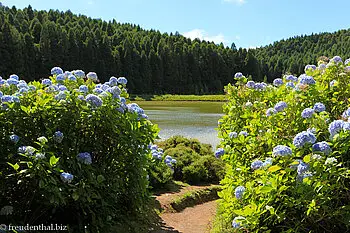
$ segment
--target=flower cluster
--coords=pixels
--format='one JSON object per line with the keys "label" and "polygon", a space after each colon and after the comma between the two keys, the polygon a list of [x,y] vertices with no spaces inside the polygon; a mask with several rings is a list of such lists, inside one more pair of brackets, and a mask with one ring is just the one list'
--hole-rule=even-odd
{"label": "flower cluster", "polygon": [[254,171],[255,170],[259,169],[264,166],[264,163],[260,160],[256,160],[251,163],[251,167]]}
{"label": "flower cluster", "polygon": [[91,154],[87,152],[82,152],[84,153],[79,153],[77,156],[78,161],[84,164],[90,165],[92,162]]}
{"label": "flower cluster", "polygon": [[277,87],[278,87],[282,85],[283,85],[283,80],[280,78],[276,78],[275,80],[274,78],[273,85]]}
{"label": "flower cluster", "polygon": [[292,149],[290,147],[283,145],[279,145],[275,147],[274,146],[272,154],[275,156],[285,156],[292,155]]}
{"label": "flower cluster", "polygon": [[235,190],[235,196],[237,199],[241,199],[243,197],[245,190],[246,190],[244,186],[238,186]]}
{"label": "flower cluster", "polygon": [[304,146],[305,144],[310,143],[312,144],[316,142],[316,137],[312,132],[308,131],[302,131],[295,136],[293,140],[293,143],[295,147],[300,148]]}
{"label": "flower cluster", "polygon": [[328,143],[324,141],[316,143],[312,146],[313,152],[317,153],[318,152],[324,153],[325,155],[329,155],[331,153],[331,149]]}
{"label": "flower cluster", "polygon": [[287,103],[283,101],[278,102],[274,107],[274,110],[276,110],[276,112],[280,112],[284,110],[286,107],[287,109]]}
{"label": "flower cluster", "polygon": [[225,154],[225,152],[223,148],[218,148],[215,152],[215,157],[218,158],[219,158]]}
{"label": "flower cluster", "polygon": [[313,115],[315,111],[313,108],[307,108],[303,110],[301,114],[302,117],[305,118],[311,118]]}
{"label": "flower cluster", "polygon": [[326,108],[324,104],[322,103],[316,103],[313,108],[315,112],[322,112],[326,110]]}

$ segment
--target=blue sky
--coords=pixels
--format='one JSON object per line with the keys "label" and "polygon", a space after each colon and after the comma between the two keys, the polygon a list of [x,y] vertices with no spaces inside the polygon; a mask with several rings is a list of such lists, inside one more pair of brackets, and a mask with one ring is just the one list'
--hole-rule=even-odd
{"label": "blue sky", "polygon": [[58,9],[64,11],[70,9],[73,13],[82,14],[95,18],[101,18],[105,20],[115,19],[120,22],[135,23],[146,29],[156,29],[162,32],[177,32],[191,38],[197,38],[213,41],[217,43],[223,42],[229,47],[233,41],[239,47],[249,48],[262,46],[284,38],[300,35],[323,32],[332,32],[337,30],[350,28],[349,14],[350,0],[336,0],[332,1],[320,0],[146,0],[52,0],[0,0],[5,5],[10,6],[14,5],[18,8],[23,8],[30,4],[35,9]]}

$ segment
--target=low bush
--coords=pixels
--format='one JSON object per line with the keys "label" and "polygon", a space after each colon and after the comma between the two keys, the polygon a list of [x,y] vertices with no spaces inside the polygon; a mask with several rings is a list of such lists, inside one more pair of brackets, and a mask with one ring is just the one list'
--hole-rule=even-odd
{"label": "low bush", "polygon": [[147,219],[149,194],[147,190],[147,170],[150,153],[148,146],[157,137],[158,129],[147,118],[142,109],[135,104],[126,104],[127,93],[126,88],[127,79],[112,77],[108,83],[96,84],[97,76],[93,71],[87,74],[79,70],[63,73],[62,68],[52,68],[52,76],[39,82],[35,81],[28,84],[14,75],[7,79],[0,78],[0,96],[1,100],[0,117],[0,205],[1,223],[16,225],[31,225],[57,223],[68,224],[70,232],[135,232],[144,231],[142,223]]}
{"label": "low bush", "polygon": [[174,169],[173,178],[176,180],[183,181],[191,184],[208,183],[216,183],[223,178],[224,172],[224,163],[220,160],[214,158],[212,150],[211,145],[207,144],[202,144],[196,139],[188,139],[184,137],[180,136],[174,136],[164,141],[158,143],[159,147],[163,148],[165,154],[172,157],[176,160],[176,164],[173,169]]}
{"label": "low bush", "polygon": [[328,64],[320,61],[317,67],[311,64],[305,67],[305,73],[298,78],[288,74],[281,79],[275,79],[273,85],[249,81],[240,73],[236,73],[236,85],[227,85],[226,90],[229,101],[224,107],[225,115],[220,121],[221,150],[216,152],[228,165],[226,176],[221,182],[224,190],[219,193],[220,199],[218,214],[220,223],[214,226],[214,232],[348,232],[350,228],[349,162],[350,116],[350,60],[343,62],[340,57],[334,57]]}

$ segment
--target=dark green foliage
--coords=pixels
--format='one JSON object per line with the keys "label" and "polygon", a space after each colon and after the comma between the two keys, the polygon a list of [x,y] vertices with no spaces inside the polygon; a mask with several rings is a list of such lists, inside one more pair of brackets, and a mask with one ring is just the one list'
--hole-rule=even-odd
{"label": "dark green foliage", "polygon": [[180,136],[175,136],[170,138],[163,142],[159,142],[159,147],[163,148],[165,154],[171,156],[177,160],[176,164],[174,167],[174,172],[173,176],[175,180],[183,181],[189,183],[193,184],[204,183],[217,183],[223,178],[224,174],[224,164],[221,159],[216,159],[211,149],[211,145],[207,144],[201,144],[198,140],[194,139],[188,139],[184,137]]}
{"label": "dark green foliage", "polygon": [[48,75],[48,70],[56,64],[65,70],[82,69],[87,72],[92,70],[99,73],[101,81],[105,81],[113,75],[126,76],[129,80],[129,87],[132,93],[143,94],[214,94],[223,93],[223,86],[233,81],[232,76],[237,72],[242,72],[247,76],[252,75],[255,80],[263,80],[264,76],[270,81],[286,72],[301,74],[306,63],[315,63],[317,58],[322,55],[330,56],[339,55],[345,58],[350,57],[349,50],[341,49],[350,47],[349,36],[350,30],[342,30],[335,33],[326,33],[297,37],[277,42],[271,45],[256,49],[237,49],[233,43],[231,48],[205,41],[191,40],[182,36],[178,33],[167,35],[154,30],[143,30],[138,25],[117,23],[115,20],[107,22],[100,19],[92,19],[83,15],[76,15],[69,11],[61,12],[57,10],[43,11],[34,10],[30,6],[22,10],[14,8],[0,7],[0,56],[2,60],[0,67],[0,73],[6,77],[12,73],[16,73],[26,80],[37,80]]}

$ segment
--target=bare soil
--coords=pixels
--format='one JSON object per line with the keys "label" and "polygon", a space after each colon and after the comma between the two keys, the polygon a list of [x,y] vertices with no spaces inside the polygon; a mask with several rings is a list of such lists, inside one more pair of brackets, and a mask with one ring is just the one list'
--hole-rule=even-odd
{"label": "bare soil", "polygon": [[164,193],[156,197],[156,200],[160,203],[160,207],[164,210],[160,216],[162,220],[161,229],[156,231],[152,231],[152,233],[206,233],[210,231],[211,223],[215,215],[217,205],[216,201],[212,201],[208,202],[192,207],[187,207],[182,211],[177,213],[171,212],[170,205],[171,201],[189,191],[203,189],[210,187],[211,186],[187,186],[181,188],[178,192],[168,193]]}

